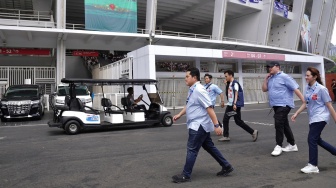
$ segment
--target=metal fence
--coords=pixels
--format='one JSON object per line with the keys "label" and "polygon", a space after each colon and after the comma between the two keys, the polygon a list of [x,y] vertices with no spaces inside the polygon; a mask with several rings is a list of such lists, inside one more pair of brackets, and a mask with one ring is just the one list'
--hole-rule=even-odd
{"label": "metal fence", "polygon": [[42,85],[45,89],[45,91],[48,95],[51,91],[51,87],[55,85],[56,81],[56,68],[54,67],[29,67],[11,66],[7,67],[3,66],[0,66],[0,79],[2,83],[1,86],[0,90],[3,94],[3,89],[11,85],[17,85],[24,84],[26,79],[30,79],[31,80],[31,84],[37,84]]}

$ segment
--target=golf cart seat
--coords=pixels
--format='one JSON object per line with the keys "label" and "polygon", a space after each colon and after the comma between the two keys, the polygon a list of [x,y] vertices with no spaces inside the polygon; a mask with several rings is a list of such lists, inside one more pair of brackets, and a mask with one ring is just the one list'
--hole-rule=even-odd
{"label": "golf cart seat", "polygon": [[[112,104],[111,100],[107,98],[102,98],[101,101],[101,105],[103,106],[105,115],[107,114],[111,115],[112,114],[123,114],[123,111],[117,106]],[[119,109],[119,111],[113,110],[112,111],[111,107],[115,107]]]}
{"label": "golf cart seat", "polygon": [[[83,102],[78,98],[72,98],[74,99],[70,99],[69,104],[69,110],[72,111],[79,111],[91,114],[98,114],[100,113],[99,110],[96,110],[88,106],[85,106]],[[84,109],[86,108],[90,109],[88,110]]]}
{"label": "golf cart seat", "polygon": [[124,109],[126,113],[129,112],[131,112],[131,114],[134,112],[144,112],[143,110],[135,109],[134,110],[134,106],[132,106],[130,101],[127,97],[123,97],[122,99],[121,97],[121,104],[122,104]]}
{"label": "golf cart seat", "polygon": [[[134,108],[131,104],[128,98],[127,97],[123,97],[122,99],[121,97],[121,104],[122,104],[124,109],[125,109],[124,119],[136,122],[145,121],[145,111],[141,110],[135,109]],[[131,113],[126,113],[129,112]]]}
{"label": "golf cart seat", "polygon": [[[101,105],[103,106],[105,115],[104,116],[104,121],[112,123],[123,123],[124,117],[123,119],[123,114],[124,112],[117,106],[113,105],[110,99],[106,98],[102,98],[101,101]],[[119,109],[121,111],[112,110],[111,107],[113,106]]]}
{"label": "golf cart seat", "polygon": [[[69,105],[70,107],[69,101],[70,103],[70,97],[69,95],[65,95],[64,105],[55,105],[53,101],[52,104],[53,102],[52,107],[56,113],[57,112],[58,112],[59,109],[61,111],[61,113],[66,110],[69,110]],[[53,97],[55,97],[54,95]],[[52,100],[54,100],[53,98]]]}

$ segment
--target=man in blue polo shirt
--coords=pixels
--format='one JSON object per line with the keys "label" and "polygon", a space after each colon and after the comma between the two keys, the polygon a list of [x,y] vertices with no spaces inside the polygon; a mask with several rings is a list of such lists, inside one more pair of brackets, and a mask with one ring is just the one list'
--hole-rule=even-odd
{"label": "man in blue polo shirt", "polygon": [[[290,127],[288,119],[288,115],[291,109],[295,107],[293,93],[297,95],[304,104],[305,100],[302,94],[299,89],[299,86],[295,80],[291,77],[280,70],[280,66],[279,62],[274,61],[267,64],[269,72],[265,78],[262,87],[262,92],[268,92],[270,106],[273,108],[275,114],[274,115],[276,135],[276,146],[271,154],[274,156],[279,156],[283,151],[288,152],[294,151],[298,151],[297,144],[296,146],[294,136]],[[284,135],[285,135],[289,143],[286,147],[282,148],[282,144],[284,139]]]}
{"label": "man in blue polo shirt", "polygon": [[189,90],[187,99],[186,104],[182,110],[178,114],[173,117],[174,121],[178,120],[182,115],[187,114],[187,127],[189,132],[189,136],[187,146],[187,153],[186,160],[182,174],[179,174],[172,177],[174,183],[178,183],[187,182],[191,180],[191,175],[193,167],[196,161],[196,158],[201,147],[209,153],[219,164],[223,169],[217,173],[217,176],[228,176],[233,170],[233,168],[227,160],[223,156],[219,150],[215,147],[213,142],[210,136],[210,132],[215,131],[217,135],[221,135],[222,131],[213,108],[210,107],[212,104],[208,93],[205,89],[203,85],[200,84],[200,74],[199,69],[195,68],[191,68],[187,70],[185,79],[186,85],[190,87]]}
{"label": "man in blue polo shirt", "polygon": [[212,108],[214,108],[215,107],[217,95],[220,95],[221,100],[221,104],[220,102],[222,109],[224,106],[224,96],[223,92],[217,85],[212,83],[212,75],[208,74],[205,74],[204,79],[204,80],[206,84],[204,86],[208,92],[212,103]]}

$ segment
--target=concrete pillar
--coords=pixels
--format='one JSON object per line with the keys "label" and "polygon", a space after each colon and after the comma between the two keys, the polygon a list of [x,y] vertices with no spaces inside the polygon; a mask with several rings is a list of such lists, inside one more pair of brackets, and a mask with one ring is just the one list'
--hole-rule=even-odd
{"label": "concrete pillar", "polygon": [[57,6],[56,13],[56,18],[57,28],[59,29],[63,29],[67,27],[65,27],[66,25],[66,0],[57,0],[56,5],[57,3],[56,8]]}
{"label": "concrete pillar", "polygon": [[[63,37],[57,39],[56,58],[56,84],[60,84],[61,83],[61,79],[65,77],[65,50],[65,43],[63,39]],[[65,29],[66,27],[66,0],[57,0],[56,5],[56,16],[57,28],[60,29]],[[59,36],[63,36],[60,32]]]}
{"label": "concrete pillar", "polygon": [[328,37],[332,31],[334,23],[333,23],[335,19],[335,15],[333,14],[335,7],[336,2],[332,0],[325,0],[325,2],[323,6],[322,17],[319,29],[317,36],[316,54],[317,53],[320,55],[326,56],[327,54],[324,47],[329,46],[330,41],[331,40],[327,41]]}
{"label": "concrete pillar", "polygon": [[237,66],[238,70],[238,75],[239,73],[238,81],[240,84],[242,88],[244,88],[243,81],[243,74],[242,76],[243,70],[242,72],[243,66],[242,65],[242,61],[240,58],[238,61],[238,68]]}
{"label": "concrete pillar", "polygon": [[199,69],[200,71],[201,69],[200,63],[200,59],[198,56],[195,60],[195,67]]}
{"label": "concrete pillar", "polygon": [[156,26],[156,22],[157,6],[157,0],[147,0],[146,17],[146,33],[154,32],[155,34]]}
{"label": "concrete pillar", "polygon": [[263,9],[260,13],[256,13],[259,14],[259,18],[258,19],[259,21],[257,33],[257,42],[262,45],[267,45],[269,36],[272,19],[273,13],[273,7],[274,1],[272,0],[265,0],[258,3],[263,3]]}
{"label": "concrete pillar", "polygon": [[61,83],[61,79],[65,77],[65,69],[66,63],[65,65],[66,54],[65,56],[66,51],[64,39],[63,41],[62,39],[57,41],[57,46],[56,69],[56,83],[59,84]]}
{"label": "concrete pillar", "polygon": [[225,0],[215,0],[214,16],[213,20],[212,37],[213,40],[222,40],[222,39],[224,35],[224,30],[226,13],[227,1]]}
{"label": "concrete pillar", "polygon": [[334,27],[335,23],[336,11],[336,3],[335,0],[332,8],[332,13],[330,17],[331,17],[328,28],[327,35],[325,42],[323,56],[328,56],[329,51],[330,47],[330,43],[333,32]]}
{"label": "concrete pillar", "polygon": [[323,7],[324,1],[313,1],[311,16],[310,20],[311,24],[311,34],[312,52],[316,54],[317,38],[318,40],[319,28],[321,23]]}
{"label": "concrete pillar", "polygon": [[296,50],[298,49],[298,45],[299,45],[301,29],[302,21],[304,17],[304,13],[306,4],[306,0],[294,0],[293,5],[293,12],[292,10],[293,17],[292,21],[290,21],[287,25],[286,23],[287,27],[286,32],[288,33],[287,42],[287,46],[289,49]]}

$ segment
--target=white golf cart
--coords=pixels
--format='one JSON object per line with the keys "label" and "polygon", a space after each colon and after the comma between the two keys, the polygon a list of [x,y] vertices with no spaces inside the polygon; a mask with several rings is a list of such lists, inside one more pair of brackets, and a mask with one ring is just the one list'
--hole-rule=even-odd
{"label": "white golf cart", "polygon": [[[82,129],[99,128],[107,128],[127,126],[143,126],[148,125],[150,126],[163,124],[161,125],[168,127],[172,125],[173,121],[171,113],[164,107],[162,99],[158,92],[157,81],[150,79],[71,79],[63,78],[61,82],[69,84],[69,96],[66,96],[64,106],[55,106],[53,102],[53,95],[50,95],[50,105],[54,111],[53,120],[48,122],[49,127],[56,127],[64,129],[69,134],[78,134]],[[104,97],[103,87],[106,86],[118,85],[123,87],[125,92],[125,86],[142,86],[143,89],[147,94],[150,104],[144,101],[143,102],[148,106],[148,110],[136,110],[124,92],[124,97],[120,99],[123,109],[117,106],[112,104],[111,100],[103,97],[101,100],[101,104],[104,110],[103,114],[100,111],[84,105],[80,99],[76,97],[75,89],[76,85],[88,85],[101,86]],[[156,89],[156,93],[148,93],[145,85],[155,85]]]}

